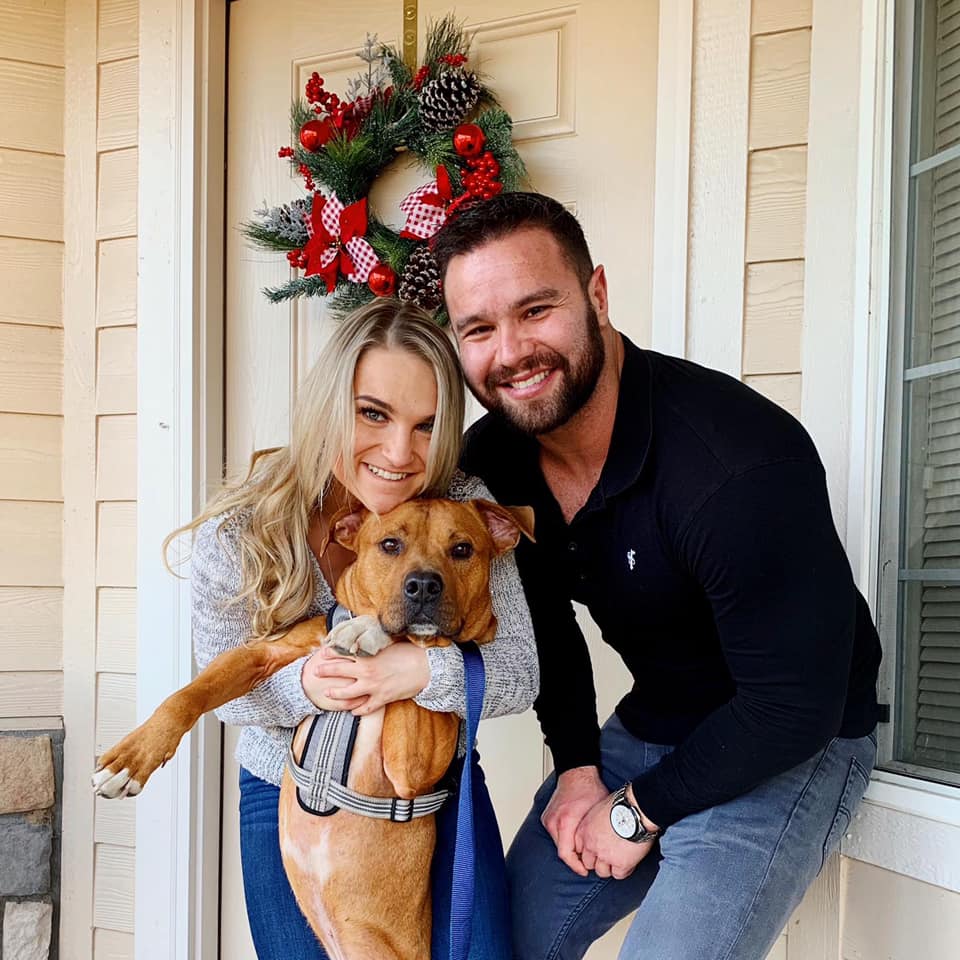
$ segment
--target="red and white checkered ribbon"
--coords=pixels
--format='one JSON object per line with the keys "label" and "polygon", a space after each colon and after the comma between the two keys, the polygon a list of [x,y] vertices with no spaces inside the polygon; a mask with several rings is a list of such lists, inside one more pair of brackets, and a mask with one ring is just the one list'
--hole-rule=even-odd
{"label": "red and white checkered ribbon", "polygon": [[411,192],[400,204],[400,208],[406,215],[406,222],[399,236],[412,239],[428,239],[435,235],[447,218],[447,208],[452,198],[452,191],[449,175],[442,165],[437,167],[437,179]]}
{"label": "red and white checkered ribbon", "polygon": [[310,239],[303,249],[307,259],[306,276],[320,274],[326,281],[328,294],[335,289],[338,272],[354,283],[365,283],[372,269],[379,261],[372,247],[363,236],[367,228],[367,198],[345,207],[334,194],[327,198],[315,193],[312,212],[303,218]]}

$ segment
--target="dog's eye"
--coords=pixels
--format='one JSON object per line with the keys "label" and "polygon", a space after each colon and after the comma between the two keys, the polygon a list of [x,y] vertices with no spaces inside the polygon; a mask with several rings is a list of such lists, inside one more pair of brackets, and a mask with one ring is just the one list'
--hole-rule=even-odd
{"label": "dog's eye", "polygon": [[395,538],[386,538],[379,542],[379,545],[382,551],[390,555],[395,555],[401,553],[402,545],[401,541]]}
{"label": "dog's eye", "polygon": [[468,542],[461,542],[456,544],[455,544],[451,550],[451,556],[456,559],[468,559],[474,554],[474,546]]}

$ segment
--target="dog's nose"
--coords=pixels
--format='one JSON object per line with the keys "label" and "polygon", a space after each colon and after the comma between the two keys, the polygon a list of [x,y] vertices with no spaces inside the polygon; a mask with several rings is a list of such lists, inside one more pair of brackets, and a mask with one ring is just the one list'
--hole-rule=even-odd
{"label": "dog's nose", "polygon": [[442,577],[438,573],[431,571],[414,571],[407,574],[404,580],[403,587],[404,596],[408,602],[412,602],[421,605],[427,605],[438,600],[443,591],[444,586]]}

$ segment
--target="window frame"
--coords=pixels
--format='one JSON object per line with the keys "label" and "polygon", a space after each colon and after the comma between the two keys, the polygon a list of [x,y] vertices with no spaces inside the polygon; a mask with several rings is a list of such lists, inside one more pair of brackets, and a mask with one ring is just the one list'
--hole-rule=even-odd
{"label": "window frame", "polygon": [[[909,195],[910,126],[914,44],[897,43],[899,36],[913,36],[914,3],[899,4],[891,0],[863,0],[861,120],[858,232],[863,256],[858,258],[858,287],[862,301],[856,317],[870,332],[859,340],[853,368],[865,368],[865,381],[855,401],[849,491],[851,508],[860,497],[862,508],[857,525],[847,531],[847,546],[861,587],[874,609],[884,654],[877,687],[881,702],[890,704],[892,717],[896,715],[896,687],[900,497],[900,462],[902,419],[902,388],[887,394],[887,372],[901,368],[903,358]],[[960,787],[880,768],[873,773],[864,802],[840,847],[843,855],[960,893]],[[880,723],[878,764],[889,767],[893,748],[893,725]],[[897,457],[884,457],[893,433]],[[860,439],[864,453],[862,460],[856,455]]]}
{"label": "window frame", "polygon": [[960,773],[897,760],[894,756],[900,701],[898,669],[902,650],[901,631],[904,610],[901,601],[900,561],[903,532],[903,458],[906,448],[905,395],[912,380],[901,376],[907,349],[907,299],[911,289],[910,273],[913,269],[912,236],[916,211],[911,208],[912,179],[911,162],[915,137],[913,84],[915,60],[919,47],[914,14],[918,0],[901,6],[894,32],[893,108],[886,111],[887,125],[891,131],[889,155],[891,159],[889,192],[890,214],[888,221],[889,254],[886,275],[889,287],[886,348],[884,359],[888,390],[883,400],[885,415],[878,454],[881,477],[878,559],[877,621],[884,650],[879,687],[880,701],[890,705],[890,722],[880,726],[878,766],[888,773],[960,788]]}

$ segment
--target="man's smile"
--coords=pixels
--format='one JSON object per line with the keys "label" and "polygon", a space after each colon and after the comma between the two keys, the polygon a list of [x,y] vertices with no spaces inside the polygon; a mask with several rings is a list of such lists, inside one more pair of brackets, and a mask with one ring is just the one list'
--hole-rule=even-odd
{"label": "man's smile", "polygon": [[534,373],[526,372],[514,378],[501,381],[499,386],[514,396],[531,396],[540,392],[541,385],[552,379],[556,372],[556,368],[540,369]]}

